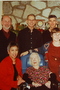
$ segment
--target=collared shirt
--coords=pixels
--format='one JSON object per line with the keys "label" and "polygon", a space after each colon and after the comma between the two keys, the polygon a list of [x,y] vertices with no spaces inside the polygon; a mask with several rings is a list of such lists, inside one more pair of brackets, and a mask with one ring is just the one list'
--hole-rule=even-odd
{"label": "collared shirt", "polygon": [[5,32],[2,28],[2,30],[6,38],[8,39],[10,35],[10,30],[9,32]]}
{"label": "collared shirt", "polygon": [[36,29],[35,30],[34,28],[32,33],[31,31],[28,27],[24,29],[19,32],[18,38],[18,42],[20,50],[20,54],[21,53],[25,51],[27,51],[31,49],[40,48],[38,47],[42,46],[42,39],[41,32]]}

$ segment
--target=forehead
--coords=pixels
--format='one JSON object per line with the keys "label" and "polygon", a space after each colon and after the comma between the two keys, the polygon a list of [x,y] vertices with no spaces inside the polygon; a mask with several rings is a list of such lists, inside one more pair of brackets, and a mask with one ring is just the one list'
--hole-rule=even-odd
{"label": "forehead", "polygon": [[2,20],[3,22],[3,20],[7,20],[11,21],[10,17],[6,16],[4,16]]}
{"label": "forehead", "polygon": [[60,31],[58,32],[53,33],[53,35],[60,35]]}
{"label": "forehead", "polygon": [[10,49],[15,48],[19,48],[16,46],[11,46]]}
{"label": "forehead", "polygon": [[33,54],[29,57],[34,58],[39,56],[37,54]]}
{"label": "forehead", "polygon": [[34,19],[36,18],[32,15],[33,16],[29,16],[28,19]]}
{"label": "forehead", "polygon": [[49,21],[56,21],[58,19],[54,18],[50,18]]}

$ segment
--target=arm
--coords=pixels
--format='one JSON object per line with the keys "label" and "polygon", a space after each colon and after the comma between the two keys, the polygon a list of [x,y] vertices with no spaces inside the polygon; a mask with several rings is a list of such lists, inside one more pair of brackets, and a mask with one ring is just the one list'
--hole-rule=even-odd
{"label": "arm", "polygon": [[6,60],[4,61],[0,64],[0,80],[2,84],[7,86],[16,88],[17,86],[23,82],[22,78],[18,79],[20,80],[14,81],[13,78],[13,70],[10,66],[9,64],[6,64]]}

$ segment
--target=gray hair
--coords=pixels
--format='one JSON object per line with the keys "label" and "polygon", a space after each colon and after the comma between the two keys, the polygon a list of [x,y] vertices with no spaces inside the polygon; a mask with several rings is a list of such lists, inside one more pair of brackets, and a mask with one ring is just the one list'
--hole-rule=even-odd
{"label": "gray hair", "polygon": [[38,53],[34,52],[33,51],[30,55],[29,59],[28,64],[32,65],[31,62],[31,56],[32,58],[35,54],[37,57],[37,61],[38,59],[40,63],[41,61],[41,59]]}

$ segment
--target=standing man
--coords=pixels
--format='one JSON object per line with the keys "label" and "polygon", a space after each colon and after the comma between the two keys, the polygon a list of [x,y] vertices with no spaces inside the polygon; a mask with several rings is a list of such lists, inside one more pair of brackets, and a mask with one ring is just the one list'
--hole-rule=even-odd
{"label": "standing man", "polygon": [[23,56],[29,53],[30,52],[32,52],[34,50],[39,50],[36,48],[38,48],[42,45],[42,41],[41,32],[34,28],[34,27],[36,23],[36,18],[34,14],[31,14],[27,16],[27,21],[26,19],[27,25],[27,27],[19,32],[18,38],[18,42],[20,50],[20,56]]}
{"label": "standing man", "polygon": [[27,58],[31,55],[28,53],[32,53],[32,51],[38,51],[38,49],[41,45],[42,47],[42,39],[41,32],[34,28],[34,27],[36,23],[36,19],[34,14],[31,14],[27,16],[27,21],[26,19],[27,25],[27,27],[19,32],[18,38],[18,42],[20,50],[20,55],[22,62],[22,72],[24,73],[26,70],[27,66],[26,62],[27,64]]}
{"label": "standing man", "polygon": [[2,26],[2,29],[0,31],[0,63],[7,55],[8,57],[7,48],[8,44],[12,41],[16,41],[16,35],[12,32],[9,30],[12,24],[12,19],[8,16],[2,16],[1,22]]}
{"label": "standing man", "polygon": [[57,21],[57,17],[54,15],[49,15],[48,19],[48,23],[50,27],[49,28],[49,29],[44,31],[42,35],[43,37],[43,43],[44,45],[47,41],[48,42],[52,40],[51,34],[50,34],[52,29],[56,27],[57,27],[58,22]]}

